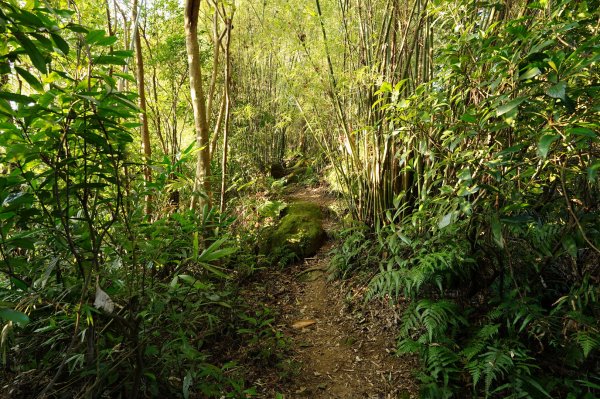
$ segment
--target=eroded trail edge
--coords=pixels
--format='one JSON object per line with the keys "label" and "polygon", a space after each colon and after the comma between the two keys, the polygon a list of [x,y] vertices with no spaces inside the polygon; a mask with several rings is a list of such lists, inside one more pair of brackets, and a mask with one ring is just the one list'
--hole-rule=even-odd
{"label": "eroded trail edge", "polygon": [[287,197],[286,201],[309,201],[322,206],[325,216],[324,227],[330,237],[314,256],[281,270],[266,270],[250,289],[259,294],[264,305],[273,309],[277,315],[275,326],[287,336],[291,345],[288,366],[284,373],[267,373],[259,378],[257,384],[265,389],[264,394],[282,393],[287,398],[415,398],[417,390],[413,375],[417,368],[416,361],[410,357],[399,358],[395,356],[395,332],[398,327],[397,315],[389,304],[379,303],[365,304],[363,299],[364,285],[351,280],[341,281],[327,281],[332,249],[340,243],[331,238],[333,231],[339,227],[332,212],[327,209],[334,201],[321,187],[293,192]]}

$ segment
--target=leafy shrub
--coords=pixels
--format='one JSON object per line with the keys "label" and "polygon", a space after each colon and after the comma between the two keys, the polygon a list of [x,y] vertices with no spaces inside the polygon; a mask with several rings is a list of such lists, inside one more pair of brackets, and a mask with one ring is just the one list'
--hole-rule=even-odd
{"label": "leafy shrub", "polygon": [[330,278],[344,278],[353,273],[363,270],[368,270],[370,266],[377,264],[379,258],[376,244],[371,236],[370,229],[365,224],[358,224],[343,229],[338,233],[341,244],[333,249],[329,268]]}
{"label": "leafy shrub", "polygon": [[146,396],[188,397],[193,394],[208,397],[239,397],[253,394],[231,363],[211,356],[211,346],[232,317],[232,293],[229,259],[235,250],[227,231],[233,221],[208,206],[198,212],[172,212],[150,221],[143,211],[140,200],[153,191],[164,193],[177,166],[166,161],[165,171],[153,185],[143,186],[138,160],[130,151],[138,115],[134,93],[119,91],[118,79],[134,79],[116,71],[116,66],[125,65],[132,53],[111,49],[117,38],[70,22],[70,11],[37,7],[38,2],[17,3],[1,1],[0,6],[0,34],[5,44],[0,53],[0,231],[0,304],[2,377],[17,376],[8,393],[11,397],[38,395],[55,397]]}
{"label": "leafy shrub", "polygon": [[[392,208],[380,214],[376,232],[382,257],[378,273],[370,283],[368,297],[379,296],[411,300],[400,329],[398,351],[421,355],[422,397],[576,397],[590,398],[599,395],[598,294],[599,219],[597,162],[600,154],[598,143],[597,49],[598,37],[592,12],[595,2],[579,1],[505,6],[501,18],[486,4],[464,4],[453,12],[479,15],[464,26],[447,25],[436,78],[419,86],[409,98],[401,99],[401,86],[383,85],[379,93],[387,120],[402,126],[406,134],[397,137],[407,151],[399,156],[414,184],[397,197]],[[369,245],[365,238],[352,246]]]}

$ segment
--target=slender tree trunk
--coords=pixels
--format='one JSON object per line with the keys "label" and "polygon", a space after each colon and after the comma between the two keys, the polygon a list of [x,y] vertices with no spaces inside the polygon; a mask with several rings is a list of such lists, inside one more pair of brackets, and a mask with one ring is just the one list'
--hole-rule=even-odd
{"label": "slender tree trunk", "polygon": [[[144,81],[145,79],[143,57],[139,30],[138,15],[138,0],[134,0],[133,5],[133,19],[135,24],[134,33],[134,40],[136,63],[136,77],[138,89],[140,113],[142,148],[145,162],[143,167],[146,190],[152,181],[151,169],[149,164],[151,160],[151,147],[148,123],[146,98]],[[151,215],[151,210],[152,196],[148,193],[145,197],[145,205],[144,209],[146,215]]]}
{"label": "slender tree trunk", "polygon": [[[113,37],[114,33],[112,26],[112,21],[111,17],[109,0],[105,0],[106,12],[107,25],[108,35]],[[112,67],[111,65],[109,73],[111,77],[113,74],[113,65]],[[109,48],[111,52],[114,50],[114,46],[112,45],[111,44]]]}
{"label": "slender tree trunk", "polygon": [[[202,77],[197,29],[200,0],[186,0],[184,17],[185,25],[185,37],[189,68],[189,74],[191,95],[196,133],[196,144],[199,150],[191,204],[191,208],[195,209],[200,205],[211,205],[210,168],[209,130],[208,126],[205,97],[202,85]],[[206,199],[198,194],[202,188],[206,195]]]}
{"label": "slender tree trunk", "polygon": [[221,103],[218,115],[213,131],[213,135],[211,139],[210,148],[210,152],[211,160],[213,159],[217,146],[218,136],[219,138],[219,133],[225,113],[226,101],[226,97],[224,93],[221,100]]}
{"label": "slender tree trunk", "polygon": [[220,213],[224,212],[225,206],[226,176],[227,170],[228,142],[228,136],[231,104],[230,97],[230,64],[231,66],[230,53],[231,32],[232,26],[232,17],[226,20],[226,27],[227,31],[226,38],[225,61],[225,117],[223,135],[222,167],[221,186]]}

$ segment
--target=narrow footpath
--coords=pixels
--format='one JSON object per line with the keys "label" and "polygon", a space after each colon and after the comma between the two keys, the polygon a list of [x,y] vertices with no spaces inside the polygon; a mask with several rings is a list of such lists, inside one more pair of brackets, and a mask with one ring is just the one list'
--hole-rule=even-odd
{"label": "narrow footpath", "polygon": [[293,366],[286,377],[265,375],[258,380],[256,385],[264,384],[265,395],[283,394],[285,398],[417,398],[417,388],[413,374],[418,367],[413,357],[395,357],[395,338],[398,325],[398,314],[388,303],[376,302],[365,304],[362,297],[366,287],[351,280],[339,281],[328,281],[328,272],[332,250],[338,243],[332,239],[332,232],[339,227],[327,208],[333,201],[322,187],[294,192],[286,198],[287,202],[308,201],[318,204],[323,208],[325,216],[324,227],[330,237],[316,255],[282,270],[267,270],[251,289],[260,292],[261,301],[278,315],[275,327],[291,339],[290,362]]}

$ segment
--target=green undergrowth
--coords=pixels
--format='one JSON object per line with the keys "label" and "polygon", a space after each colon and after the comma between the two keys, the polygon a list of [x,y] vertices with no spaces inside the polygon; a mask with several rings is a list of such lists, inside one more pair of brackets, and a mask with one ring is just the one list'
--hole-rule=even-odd
{"label": "green undergrowth", "polygon": [[[257,313],[240,299],[241,276],[252,272],[258,258],[247,249],[252,235],[238,236],[232,218],[207,205],[191,211],[180,197],[187,192],[180,171],[193,169],[192,145],[175,159],[153,165],[153,183],[143,181],[142,165],[147,162],[136,154],[138,115],[135,92],[121,91],[115,75],[131,81],[134,77],[114,72],[130,61],[130,51],[111,51],[116,37],[72,23],[73,11],[39,7],[37,2],[20,3],[0,1],[0,33],[6,45],[0,53],[0,348],[0,397],[21,398],[43,397],[120,398],[162,397],[175,398],[236,398],[257,396],[247,369],[256,361],[264,367],[278,367],[286,341],[272,325],[272,317],[265,311]],[[237,347],[249,348],[246,352],[226,350]]]}
{"label": "green undergrowth", "polygon": [[[378,297],[407,306],[397,327],[399,354],[416,354],[422,362],[418,373],[422,398],[525,398],[590,399],[600,397],[600,211],[599,148],[598,53],[597,17],[591,17],[597,2],[558,2],[544,8],[532,2],[516,19],[505,18],[480,31],[472,27],[459,34],[448,31],[435,80],[421,85],[408,100],[395,101],[402,89],[382,86],[383,114],[404,129],[397,147],[408,148],[399,158],[406,184],[367,227],[352,227],[343,233],[344,242],[332,257],[341,277],[363,272],[372,274],[365,300]],[[484,15],[490,9],[478,4],[472,11]],[[420,143],[410,150],[411,141]]]}

